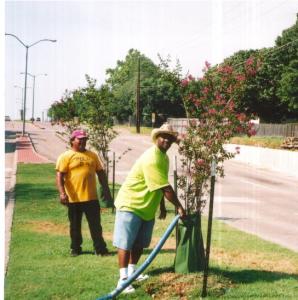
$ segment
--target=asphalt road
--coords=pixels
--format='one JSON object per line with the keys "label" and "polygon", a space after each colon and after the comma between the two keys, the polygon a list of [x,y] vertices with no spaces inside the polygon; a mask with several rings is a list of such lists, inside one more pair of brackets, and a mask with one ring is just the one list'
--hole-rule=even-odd
{"label": "asphalt road", "polygon": [[[214,217],[223,221],[243,231],[251,233],[298,252],[298,178],[267,170],[256,168],[250,165],[236,162],[232,160],[225,163],[225,170],[226,176],[223,178],[218,178],[215,187]],[[115,178],[117,183],[122,183],[136,158],[146,149],[151,145],[150,136],[131,134],[127,131],[122,130],[117,137],[111,144],[111,149],[110,158],[112,159],[114,151],[116,160],[116,171]],[[28,124],[26,130],[30,133],[34,146],[38,153],[46,157],[54,163],[59,155],[68,147],[67,143],[57,136],[56,132],[61,130],[61,128],[41,123],[37,125]],[[177,147],[175,146],[170,149],[168,154],[172,163],[174,155],[177,155]],[[14,129],[16,130],[20,125],[15,124]],[[169,173],[172,174],[172,167]],[[209,210],[206,208],[205,213]]]}

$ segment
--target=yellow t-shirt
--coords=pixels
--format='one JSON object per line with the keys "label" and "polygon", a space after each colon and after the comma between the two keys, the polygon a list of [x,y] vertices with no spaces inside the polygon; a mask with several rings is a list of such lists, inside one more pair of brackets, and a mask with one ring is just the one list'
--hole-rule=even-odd
{"label": "yellow t-shirt", "polygon": [[56,171],[60,172],[65,173],[65,189],[71,203],[76,202],[84,202],[97,199],[96,180],[96,171],[103,169],[102,165],[96,153],[88,150],[84,152],[77,152],[72,150],[68,150],[59,156],[56,165]]}
{"label": "yellow t-shirt", "polygon": [[158,147],[154,145],[142,154],[138,160],[134,164],[125,181],[122,185],[115,201],[115,206],[118,210],[127,211],[132,211],[141,218],[145,220],[153,220],[163,194],[161,188],[169,185],[168,179],[169,165],[169,159],[166,153],[161,152]]}

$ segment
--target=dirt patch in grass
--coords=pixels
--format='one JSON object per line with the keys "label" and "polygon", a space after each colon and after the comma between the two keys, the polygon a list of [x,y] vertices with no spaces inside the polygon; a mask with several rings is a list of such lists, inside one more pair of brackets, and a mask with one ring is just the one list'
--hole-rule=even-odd
{"label": "dirt patch in grass", "polygon": [[44,233],[58,235],[69,235],[69,229],[68,224],[57,224],[52,222],[44,221],[30,221],[24,225],[24,228],[28,230],[40,233]]}
{"label": "dirt patch in grass", "polygon": [[[45,233],[55,235],[59,235],[68,236],[69,234],[69,225],[67,222],[64,224],[59,224],[47,221],[31,221],[27,223],[24,226],[25,229],[28,230],[40,233]],[[103,235],[106,240],[112,240],[113,234],[110,232],[104,232]],[[84,234],[89,234],[89,229],[87,228],[88,229],[83,229],[82,232]]]}
{"label": "dirt patch in grass", "polygon": [[[186,300],[194,297],[198,298],[202,284],[203,276],[202,274],[184,274],[168,273],[164,273],[158,277],[156,281],[147,283],[145,287],[145,291],[154,299],[163,300],[178,299],[182,300]],[[220,278],[210,274],[208,281],[208,293],[214,296],[220,296],[224,294],[227,290],[233,286],[231,282],[223,278]]]}
{"label": "dirt patch in grass", "polygon": [[257,270],[262,270],[274,272],[281,272],[289,274],[298,274],[298,268],[297,264],[289,258],[285,259],[281,258],[277,255],[278,256],[273,256],[265,253],[234,251],[227,252],[226,250],[218,248],[211,248],[211,259],[219,264],[223,264],[243,268],[249,268]]}
{"label": "dirt patch in grass", "polygon": [[[162,249],[167,250],[175,250],[176,246],[176,240],[174,238],[171,238],[167,239],[167,240],[162,248]],[[161,237],[152,237],[152,242],[151,240],[150,248],[156,247],[154,246],[159,242],[160,238]]]}

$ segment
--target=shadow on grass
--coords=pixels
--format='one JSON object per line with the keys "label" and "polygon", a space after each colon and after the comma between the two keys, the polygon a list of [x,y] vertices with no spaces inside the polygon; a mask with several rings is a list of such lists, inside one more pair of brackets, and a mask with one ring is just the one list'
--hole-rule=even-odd
{"label": "shadow on grass", "polygon": [[44,200],[47,201],[51,198],[58,197],[58,193],[56,188],[53,186],[46,186],[43,184],[28,184],[18,183],[16,186],[15,193],[16,191],[16,197],[20,202],[31,201],[34,199]]}
{"label": "shadow on grass", "polygon": [[279,272],[274,272],[259,270],[248,269],[240,270],[235,271],[223,270],[219,268],[213,268],[210,268],[210,274],[219,275],[229,279],[233,282],[237,284],[247,284],[257,282],[271,282],[278,281],[284,279],[293,279],[298,280],[298,275]]}
{"label": "shadow on grass", "polygon": [[[298,275],[278,272],[274,272],[258,270],[251,270],[247,269],[234,271],[223,270],[219,268],[213,268],[215,267],[209,269],[209,276],[214,275],[219,277],[223,277],[236,284],[249,284],[257,282],[266,282],[271,283],[277,281],[291,279],[298,280]],[[160,275],[164,273],[174,273],[174,266],[169,267],[157,268],[147,273],[152,276],[156,276]],[[203,272],[199,272],[197,273],[203,276]]]}
{"label": "shadow on grass", "polygon": [[174,271],[174,266],[171,267],[157,268],[149,271],[148,274],[152,276],[156,276],[160,275],[164,273],[173,273]]}
{"label": "shadow on grass", "polygon": [[[95,251],[87,251],[89,250],[85,251],[83,250],[80,255],[95,255],[94,252]],[[117,255],[117,251],[110,251],[109,249],[109,253],[108,255],[104,255],[104,257],[107,256],[113,256]],[[100,257],[101,257],[100,253],[99,255],[96,255]]]}
{"label": "shadow on grass", "polygon": [[[159,254],[171,254],[176,252],[176,250],[174,249],[163,249],[161,250],[160,250]],[[153,249],[149,248],[151,249],[144,249],[143,254],[145,255],[149,255],[151,253]]]}

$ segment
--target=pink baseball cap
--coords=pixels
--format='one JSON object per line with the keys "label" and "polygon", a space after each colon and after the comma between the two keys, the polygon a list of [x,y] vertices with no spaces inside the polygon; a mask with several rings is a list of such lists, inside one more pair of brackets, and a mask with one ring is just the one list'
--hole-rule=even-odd
{"label": "pink baseball cap", "polygon": [[86,132],[87,131],[81,130],[74,130],[71,135],[71,138],[88,138],[88,136]]}

